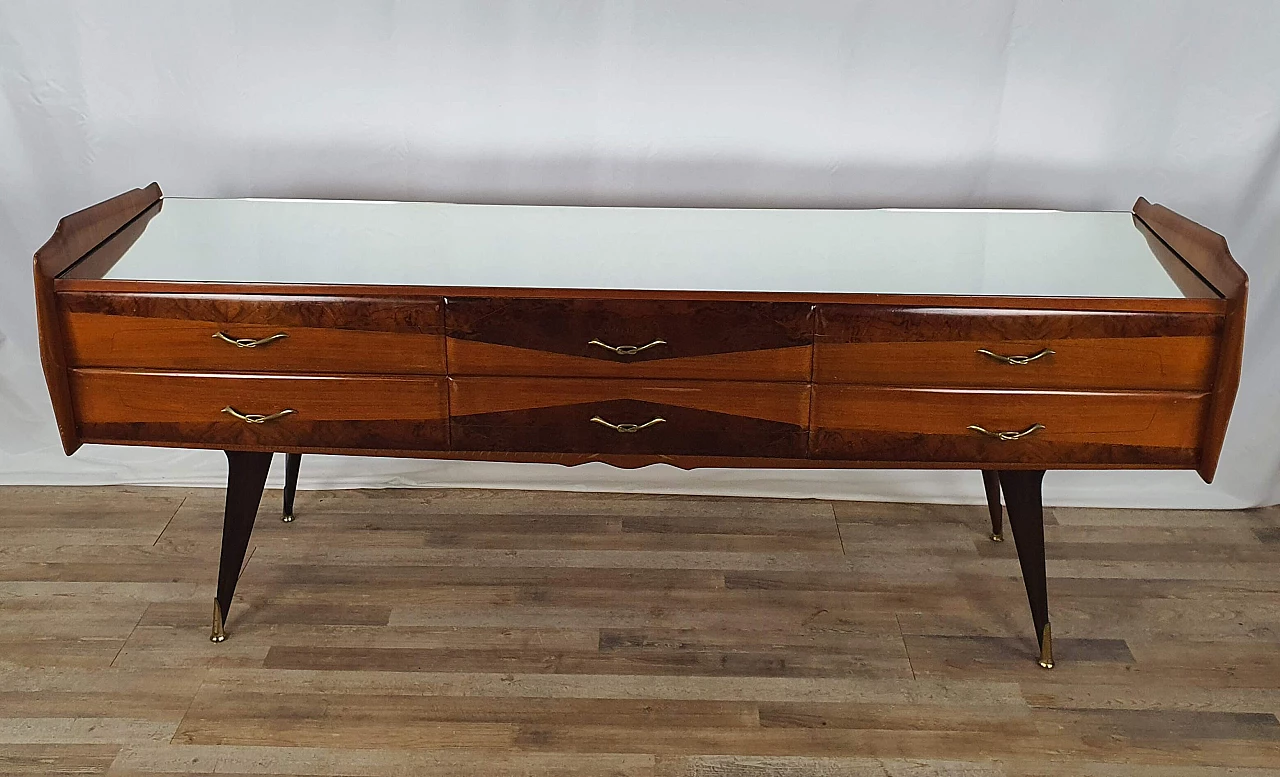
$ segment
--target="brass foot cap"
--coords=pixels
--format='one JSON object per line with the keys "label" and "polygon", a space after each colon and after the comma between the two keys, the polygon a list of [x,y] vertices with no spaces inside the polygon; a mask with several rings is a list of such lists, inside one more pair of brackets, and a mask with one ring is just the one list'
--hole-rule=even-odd
{"label": "brass foot cap", "polygon": [[210,642],[219,643],[226,640],[226,635],[224,629],[224,621],[221,606],[215,597],[213,604],[213,611],[212,628],[210,638]]}
{"label": "brass foot cap", "polygon": [[991,541],[996,542],[1003,542],[1003,535],[1000,533],[994,533],[990,535]]}
{"label": "brass foot cap", "polygon": [[294,515],[291,513],[287,513],[282,516],[282,522],[289,523],[294,521]]}
{"label": "brass foot cap", "polygon": [[1055,665],[1053,661],[1038,660],[1039,666],[1045,669],[1053,669]]}

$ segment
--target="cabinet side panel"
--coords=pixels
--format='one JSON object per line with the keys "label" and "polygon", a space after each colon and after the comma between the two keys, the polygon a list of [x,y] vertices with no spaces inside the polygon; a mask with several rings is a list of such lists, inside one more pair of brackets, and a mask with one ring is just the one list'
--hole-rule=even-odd
{"label": "cabinet side panel", "polygon": [[35,296],[41,360],[64,452],[69,456],[80,446],[71,394],[57,297],[54,290],[54,279],[161,199],[162,194],[159,185],[153,182],[146,188],[133,190],[65,217],[59,223],[52,236],[35,254],[33,263]]}
{"label": "cabinet side panel", "polygon": [[1224,237],[1160,205],[1154,205],[1140,197],[1132,210],[1157,237],[1177,253],[1180,258],[1224,297],[1226,304],[1225,320],[1219,341],[1211,400],[1205,419],[1197,471],[1206,482],[1213,482],[1240,380],[1248,290],[1248,276],[1231,255]]}

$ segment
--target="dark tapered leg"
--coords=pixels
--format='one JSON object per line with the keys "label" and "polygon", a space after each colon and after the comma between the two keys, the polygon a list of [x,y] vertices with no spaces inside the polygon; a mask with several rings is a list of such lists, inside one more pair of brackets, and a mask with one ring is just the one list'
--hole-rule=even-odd
{"label": "dark tapered leg", "polygon": [[1048,611],[1042,497],[1041,486],[1045,471],[1000,471],[998,477],[1003,492],[1033,619],[1041,651],[1040,665],[1047,669],[1053,667],[1052,642]]}
{"label": "dark tapered leg", "polygon": [[1002,508],[1000,488],[1000,481],[998,472],[993,470],[983,470],[982,473],[991,522],[992,529],[990,537],[993,542],[1003,542],[1002,523]]}
{"label": "dark tapered leg", "polygon": [[294,521],[294,503],[302,454],[286,454],[286,463],[284,493],[283,514],[282,520],[287,523]]}
{"label": "dark tapered leg", "polygon": [[229,468],[217,593],[211,640],[218,643],[226,639],[224,625],[242,566],[272,458],[272,453],[226,451]]}

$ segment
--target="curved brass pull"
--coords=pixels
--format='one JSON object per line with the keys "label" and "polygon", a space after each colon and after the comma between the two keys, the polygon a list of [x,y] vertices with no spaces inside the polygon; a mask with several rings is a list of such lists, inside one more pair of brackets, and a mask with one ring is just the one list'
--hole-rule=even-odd
{"label": "curved brass pull", "polygon": [[1035,353],[1027,356],[1005,356],[986,349],[977,349],[978,353],[998,361],[1011,365],[1025,365],[1036,360],[1055,354],[1053,350],[1045,348]]}
{"label": "curved brass pull", "polygon": [[278,333],[261,339],[241,338],[233,338],[221,331],[214,333],[213,338],[221,340],[241,348],[250,348],[267,345],[278,340],[284,339],[289,336],[285,333]]}
{"label": "curved brass pull", "polygon": [[1026,429],[1021,431],[990,431],[978,425],[971,425],[966,428],[990,437],[1003,441],[1010,441],[1019,439],[1028,436],[1047,427],[1039,423],[1036,423]]}
{"label": "curved brass pull", "polygon": [[621,433],[635,433],[644,429],[666,421],[664,418],[657,417],[643,424],[624,423],[620,424],[614,424],[607,421],[598,416],[594,416],[589,421],[600,424]]}
{"label": "curved brass pull", "polygon": [[297,413],[292,409],[285,409],[270,415],[246,414],[240,413],[231,406],[223,407],[221,412],[226,413],[247,423],[254,424],[262,424],[289,415]]}
{"label": "curved brass pull", "polygon": [[650,348],[661,345],[665,345],[666,341],[659,339],[653,341],[645,345],[639,346],[615,346],[609,345],[597,339],[594,339],[588,342],[588,345],[595,345],[612,351],[620,355],[628,356],[633,355]]}

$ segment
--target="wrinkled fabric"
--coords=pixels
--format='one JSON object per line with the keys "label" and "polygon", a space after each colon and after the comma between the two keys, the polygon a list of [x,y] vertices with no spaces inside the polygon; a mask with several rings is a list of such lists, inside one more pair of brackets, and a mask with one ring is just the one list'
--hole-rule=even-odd
{"label": "wrinkled fabric", "polygon": [[[0,483],[219,485],[226,473],[220,453],[88,446],[71,459],[61,453],[38,357],[29,259],[63,215],[156,179],[168,194],[214,197],[277,196],[590,204],[1017,207],[1127,210],[1139,194],[1224,233],[1252,282],[1243,383],[1216,483],[1206,487],[1194,473],[1053,473],[1044,486],[1050,503],[1132,506],[1233,507],[1280,502],[1280,330],[1280,46],[1280,2],[1152,0],[909,2],[866,0],[570,2],[260,0],[178,3],[162,0],[4,0],[0,13]],[[431,485],[598,489],[978,502],[982,487],[976,472],[641,470],[308,456],[303,465],[303,487]]]}

